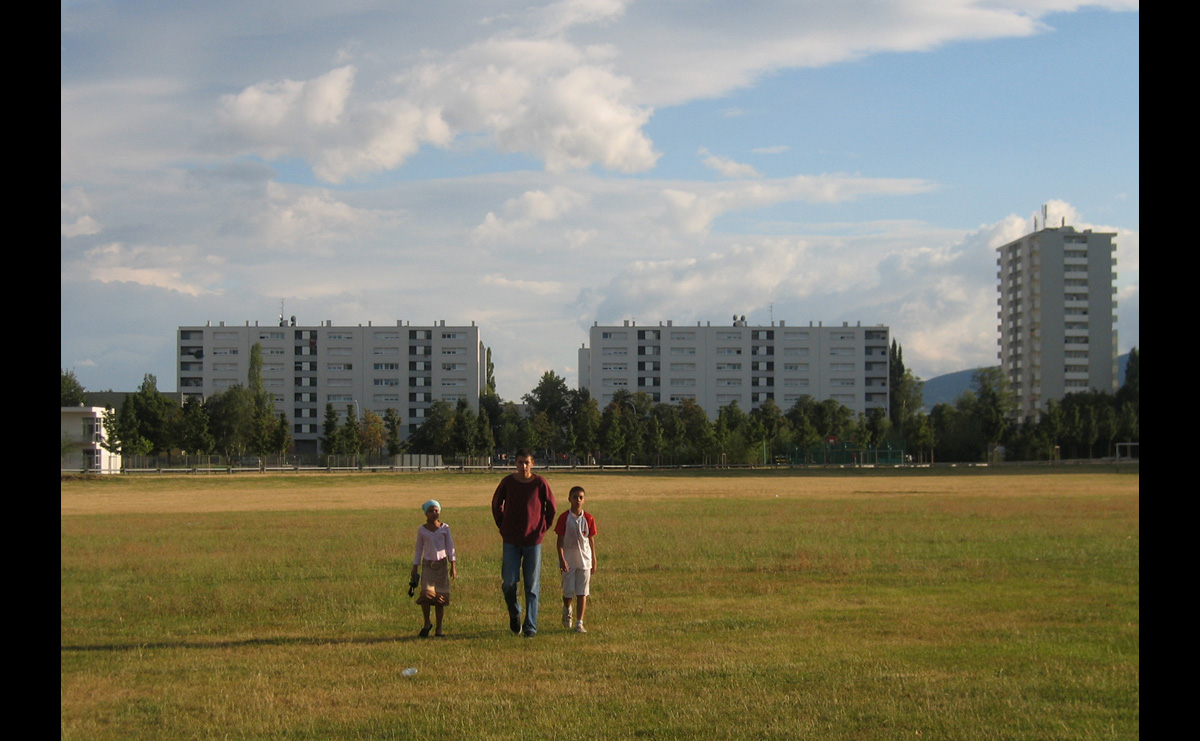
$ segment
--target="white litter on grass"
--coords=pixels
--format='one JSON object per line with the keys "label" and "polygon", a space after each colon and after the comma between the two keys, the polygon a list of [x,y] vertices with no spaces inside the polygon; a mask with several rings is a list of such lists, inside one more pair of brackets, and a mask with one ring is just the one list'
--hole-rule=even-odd
{"label": "white litter on grass", "polygon": [[401,672],[402,676],[409,677],[414,676],[419,671],[414,667],[410,667],[405,669]]}

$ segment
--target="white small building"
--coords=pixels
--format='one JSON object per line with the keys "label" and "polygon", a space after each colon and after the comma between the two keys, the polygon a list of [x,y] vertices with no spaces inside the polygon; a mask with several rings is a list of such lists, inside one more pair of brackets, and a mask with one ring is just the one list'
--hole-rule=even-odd
{"label": "white small building", "polygon": [[105,436],[103,425],[103,416],[105,409],[101,407],[60,407],[60,426],[62,445],[60,460],[60,471],[67,472],[120,473],[122,463],[120,454],[110,452],[103,447]]}

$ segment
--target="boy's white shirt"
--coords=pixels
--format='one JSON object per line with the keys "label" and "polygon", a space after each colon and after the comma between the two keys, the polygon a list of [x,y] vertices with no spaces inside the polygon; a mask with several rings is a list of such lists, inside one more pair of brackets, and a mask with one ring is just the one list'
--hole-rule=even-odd
{"label": "boy's white shirt", "polygon": [[587,521],[582,510],[578,516],[568,510],[565,525],[565,533],[563,539],[563,550],[564,558],[569,568],[591,568],[591,548],[589,538],[592,534],[587,531]]}

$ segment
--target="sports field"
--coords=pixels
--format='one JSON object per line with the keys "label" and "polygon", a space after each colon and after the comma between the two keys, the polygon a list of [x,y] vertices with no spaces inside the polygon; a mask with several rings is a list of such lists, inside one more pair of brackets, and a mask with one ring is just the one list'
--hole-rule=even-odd
{"label": "sports field", "polygon": [[[731,472],[669,475],[553,472],[547,475],[564,509],[569,486],[583,484],[596,522],[598,561],[585,636],[562,629],[552,534],[544,550],[540,634],[530,641],[509,634],[499,586],[500,543],[487,505],[500,474],[269,475],[77,479],[61,481],[60,622],[62,739],[197,738],[564,738],[1136,738],[1139,731],[1139,476],[1136,469],[1040,469],[828,472]],[[442,639],[419,639],[420,609],[405,595],[420,502],[439,498],[459,552],[459,572]]]}

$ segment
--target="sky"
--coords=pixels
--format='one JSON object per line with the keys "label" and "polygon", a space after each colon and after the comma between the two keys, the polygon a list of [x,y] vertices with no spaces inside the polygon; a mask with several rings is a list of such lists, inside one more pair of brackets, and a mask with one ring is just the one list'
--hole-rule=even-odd
{"label": "sky", "polygon": [[1052,222],[1116,233],[1119,352],[1139,341],[1139,5],[1137,0],[845,0],[841,2],[661,0],[495,0],[287,2],[65,0],[61,3],[60,362],[89,390],[132,391],[152,372],[161,391],[176,389],[176,329],[186,324],[276,324],[281,311],[302,325],[476,324],[492,353],[499,395],[517,402],[550,370],[577,386],[577,353],[593,324],[725,323],[744,314],[749,324],[886,324],[919,378],[998,363],[996,247],[1029,232],[1045,205]]}

